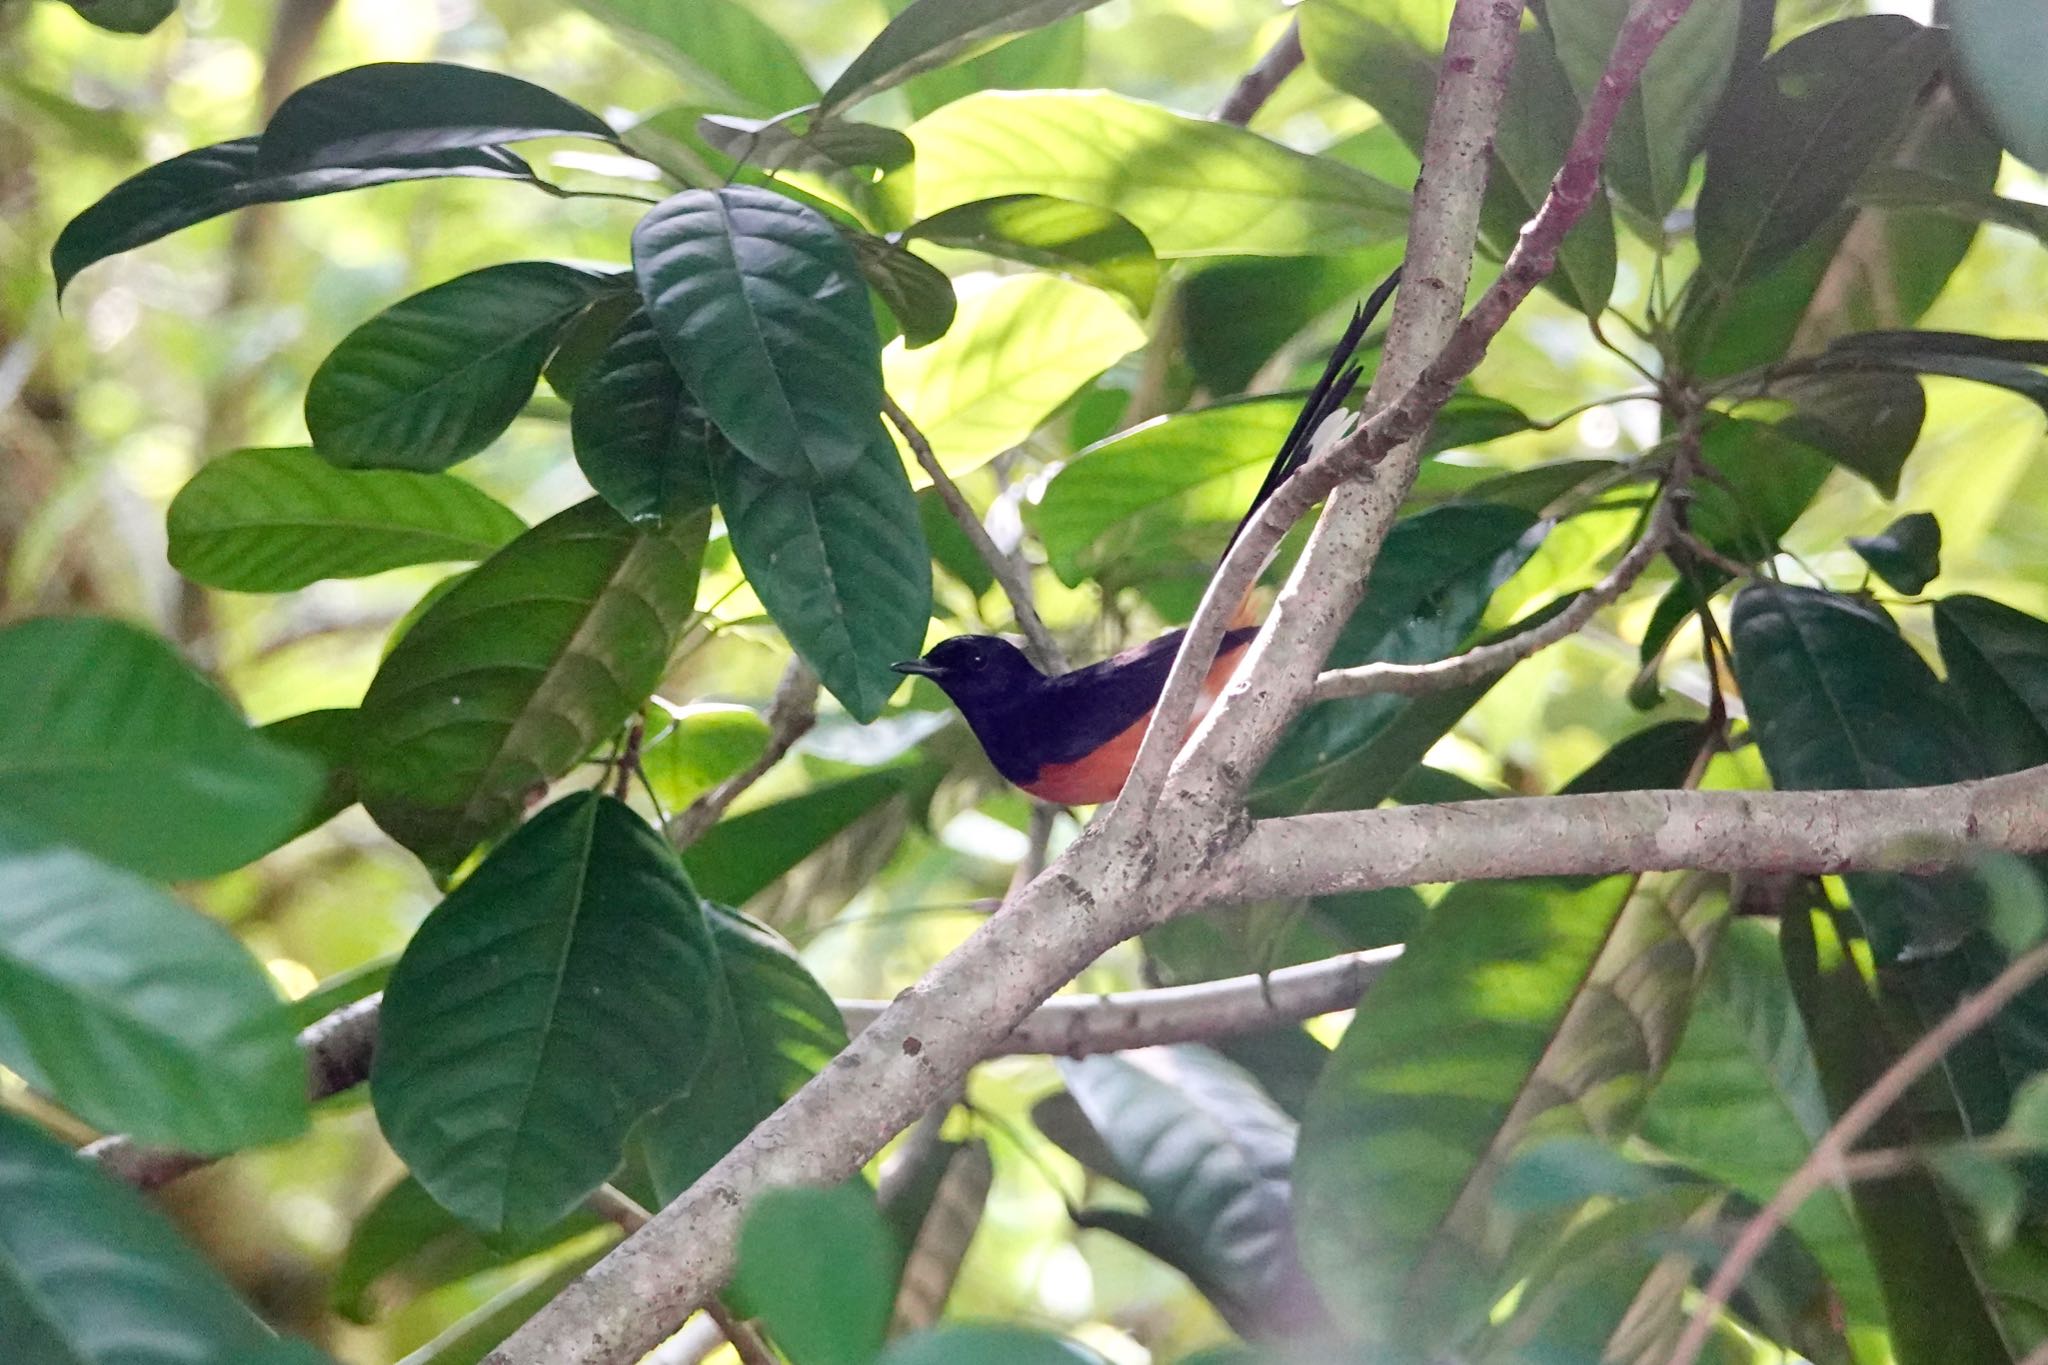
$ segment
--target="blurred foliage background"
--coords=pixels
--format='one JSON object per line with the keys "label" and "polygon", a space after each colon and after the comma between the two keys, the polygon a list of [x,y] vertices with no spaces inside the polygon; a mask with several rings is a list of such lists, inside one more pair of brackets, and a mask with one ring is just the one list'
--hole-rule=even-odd
{"label": "blurred foliage background", "polygon": [[[543,256],[620,264],[638,204],[549,198],[503,184],[443,179],[244,212],[94,267],[57,307],[47,257],[62,223],[125,176],[174,153],[255,130],[282,95],[311,79],[367,61],[439,59],[516,73],[627,123],[678,102],[717,97],[581,8],[558,0],[190,1],[144,38],[104,33],[55,0],[0,0],[0,619],[85,610],[131,618],[171,637],[259,721],[357,701],[399,616],[444,570],[411,569],[261,598],[194,588],[165,564],[164,507],[202,461],[237,448],[302,443],[305,377],[347,331],[401,295],[501,260]],[[1000,898],[1027,843],[1027,802],[997,785],[957,724],[919,752],[943,757],[850,812],[836,835],[748,906],[798,942],[811,969],[837,996],[886,997],[910,982]],[[351,1361],[390,1361],[491,1296],[516,1270],[468,1274],[459,1252],[383,1279],[353,1323],[329,1306],[350,1228],[399,1173],[359,1098],[334,1102],[309,1137],[183,1181],[168,1197],[182,1220],[267,1315]],[[1077,1231],[1067,1217],[1091,1179],[1027,1122],[1030,1105],[1059,1086],[1051,1062],[1010,1058],[978,1069],[969,1096],[993,1141],[994,1195],[952,1299],[952,1311],[1060,1327],[1122,1362],[1172,1359],[1229,1334],[1207,1302],[1175,1274],[1104,1232]],[[2048,612],[2048,470],[2040,411],[2020,395],[1935,377],[1926,429],[1894,507],[1839,469],[1784,542],[1815,579],[1851,587],[1863,574],[1843,539],[1877,531],[1899,511],[1933,511],[1943,530],[1943,587]],[[1328,339],[1354,296],[1394,258],[1379,251],[1298,263],[1185,262],[1146,325],[1152,338],[1067,403],[1022,445],[963,481],[996,528],[1020,533],[1048,474],[1084,443],[1137,417],[1178,407],[1235,365],[1250,389],[1287,388],[1319,367],[1314,344],[1238,356],[1187,300],[1250,288],[1246,332],[1269,303],[1279,336]],[[390,959],[437,897],[428,877],[357,810],[191,898],[239,932],[292,996]],[[1493,790],[1551,791],[1645,719],[1623,697],[1637,670],[1635,620],[1624,633],[1586,632],[1520,668],[1515,686],[1494,689],[1429,755],[1431,765]],[[1073,87],[1105,87],[1206,114],[1278,34],[1286,16],[1259,0],[1114,0],[1034,41]],[[1487,359],[1477,386],[1551,425],[1442,460],[1499,469],[1572,456],[1623,457],[1655,442],[1653,404],[1573,408],[1641,382],[1556,299],[1539,294]],[[699,603],[708,615],[662,692],[678,704],[762,707],[787,656],[715,542]],[[2033,237],[1986,225],[1921,327],[2038,334],[2048,260]],[[936,694],[904,692],[898,715],[867,729],[831,715],[739,810],[897,762],[939,722]],[[505,439],[464,471],[532,522],[588,496],[569,452],[565,409],[544,391]],[[1407,174],[1369,110],[1302,70],[1252,126],[1306,150],[1337,147],[1403,184]],[[1041,570],[1041,604],[1077,659],[1098,657],[1188,609],[1188,592],[1069,589]],[[859,0],[758,0],[755,11],[828,77],[885,21],[889,7]],[[1599,562],[1630,530],[1623,510],[1569,522],[1492,604],[1495,625]],[[1006,626],[1001,597],[948,577],[939,584],[940,630]],[[598,183],[589,150],[550,143],[533,149],[536,166],[563,184]],[[1085,991],[1146,985],[1141,954],[1129,944],[1077,983]],[[1665,677],[1677,715],[1704,689],[1688,630]],[[1635,308],[1650,284],[1647,253],[1626,237],[1614,305]],[[1780,35],[1864,7],[1808,0],[1780,5]],[[2007,159],[1998,192],[2048,203],[2043,180]],[[1903,625],[1926,647],[1927,620],[1907,606]],[[1926,17],[1924,4],[1871,5]],[[983,295],[960,278],[963,310]]]}

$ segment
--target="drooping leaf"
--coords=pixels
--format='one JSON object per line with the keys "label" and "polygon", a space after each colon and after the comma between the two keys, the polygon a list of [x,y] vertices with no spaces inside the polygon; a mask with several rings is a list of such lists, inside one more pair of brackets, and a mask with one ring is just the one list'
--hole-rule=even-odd
{"label": "drooping leaf", "polygon": [[[1083,87],[1089,39],[1086,13],[1077,13],[1067,18],[1010,38],[975,55],[914,75],[899,88],[914,117],[921,117],[954,100],[989,89],[1071,89]],[[900,14],[913,0],[883,0],[890,14]]]}
{"label": "drooping leaf", "polygon": [[1965,333],[1900,331],[1859,333],[1838,340],[1818,363],[1855,370],[1868,369],[1951,376],[2004,388],[2026,396],[2048,412],[2048,376],[2035,367],[2048,363],[2048,342],[2034,339],[1988,338]]}
{"label": "drooping leaf", "polygon": [[861,51],[821,97],[820,112],[831,113],[924,72],[988,49],[1007,39],[1093,7],[1103,0],[916,0],[893,17],[880,34]]}
{"label": "drooping leaf", "polygon": [[1400,235],[1405,230],[1406,194],[1329,159],[1307,156],[1234,126],[1201,120],[1108,92],[992,92],[957,100],[918,121],[908,130],[917,148],[917,215],[921,220],[961,205],[1014,194],[1046,195],[1112,210],[1137,225],[1162,257],[1249,253],[1287,255],[1343,250]]}
{"label": "drooping leaf", "polygon": [[1248,1075],[1206,1047],[1178,1046],[1104,1054],[1061,1064],[1069,1091],[1108,1148],[1117,1178],[1146,1197],[1151,1235],[1139,1243],[1187,1274],[1234,1327],[1248,1337],[1306,1335],[1326,1325],[1325,1311],[1295,1255],[1289,1179],[1297,1126]]}
{"label": "drooping leaf", "polygon": [[84,267],[228,212],[259,203],[281,202],[413,179],[463,177],[537,181],[526,161],[498,147],[463,148],[409,157],[384,158],[374,165],[339,166],[277,174],[257,170],[258,139],[250,136],[196,149],[154,165],[118,185],[68,222],[52,250],[51,263],[59,294]]}
{"label": "drooping leaf", "polygon": [[1956,595],[1937,601],[1933,611],[1934,625],[1948,679],[1948,690],[1985,751],[1990,771],[2004,773],[2048,761],[2048,623],[1982,596]]}
{"label": "drooping leaf", "polygon": [[308,84],[284,100],[265,127],[255,160],[258,171],[274,174],[340,166],[375,166],[389,160],[463,148],[479,148],[532,138],[561,136],[616,141],[609,125],[593,113],[537,85],[495,72],[438,62],[379,62],[351,68]]}
{"label": "drooping leaf", "polygon": [[616,289],[616,276],[552,262],[528,261],[490,267],[460,276],[397,303],[350,333],[318,367],[308,385],[304,415],[318,455],[339,466],[439,471],[482,450],[504,431],[528,400],[562,331],[598,295]]}
{"label": "drooping leaf", "polygon": [[955,325],[942,339],[914,351],[892,345],[883,355],[886,390],[905,408],[949,474],[962,475],[1024,441],[1077,389],[1145,341],[1145,333],[1121,306],[1099,291],[1052,276],[1040,275],[1002,280],[964,295]]}
{"label": "drooping leaf", "polygon": [[221,696],[158,638],[122,622],[83,617],[31,619],[0,629],[0,695],[7,697],[7,720],[0,728],[0,815],[151,877],[174,880],[213,876],[237,868],[275,847],[294,832],[322,783],[320,765],[252,731]]}
{"label": "drooping leaf", "polygon": [[1943,16],[1952,28],[1954,44],[1963,70],[2009,150],[2037,170],[2048,169],[2048,97],[2032,59],[2048,47],[2048,16],[2026,3],[2000,2],[1963,5],[1956,14]]}
{"label": "drooping leaf", "polygon": [[169,560],[181,573],[208,586],[248,592],[286,592],[322,579],[365,576],[403,565],[481,559],[526,529],[516,515],[475,486],[451,475],[336,468],[302,447],[242,450],[207,462],[180,491],[168,510]]}
{"label": "drooping leaf", "polygon": [[953,284],[943,272],[897,243],[864,233],[848,235],[864,278],[888,308],[902,332],[906,346],[913,348],[924,346],[944,335],[952,327],[957,307]]}
{"label": "drooping leaf", "polygon": [[1909,374],[1883,371],[1826,372],[1794,377],[1774,386],[1773,397],[1790,404],[1791,412],[1773,424],[1785,435],[1824,454],[1838,464],[1864,478],[1888,498],[1896,498],[1904,463],[1917,443],[1926,414],[1926,401],[1919,381]]}
{"label": "drooping leaf", "polygon": [[1897,591],[1908,595],[1920,593],[1940,571],[1941,534],[1937,521],[1931,513],[1909,513],[1897,519],[1876,535],[1850,538],[1849,543],[1881,580]]}
{"label": "drooping leaf", "polygon": [[359,780],[364,802],[379,824],[437,870],[451,870],[477,846],[506,829],[533,798],[633,715],[656,685],[693,604],[708,515],[674,519],[659,536],[638,532],[595,498],[539,524],[484,562],[427,609],[386,658],[363,699]]}
{"label": "drooping leaf", "polygon": [[1883,209],[1928,209],[1965,221],[1992,223],[2048,240],[2048,206],[2001,196],[1932,172],[1896,167],[1874,169],[1862,179],[1851,194],[1856,204]]}
{"label": "drooping leaf", "polygon": [[708,449],[719,436],[679,378],[645,312],[636,312],[622,327],[584,381],[571,415],[571,435],[577,462],[594,489],[620,515],[635,525],[659,528],[667,517],[692,515],[712,504]]}
{"label": "drooping leaf", "polygon": [[144,34],[152,31],[175,11],[178,0],[65,0],[87,22],[109,31],[133,34]]}
{"label": "drooping leaf", "polygon": [[1105,208],[1036,194],[1019,194],[961,204],[912,224],[901,233],[905,239],[924,239],[941,246],[976,251],[1068,274],[1078,281],[1120,294],[1142,315],[1150,310],[1160,275],[1160,265],[1145,234],[1123,216]]}
{"label": "drooping leaf", "polygon": [[39,1365],[182,1365],[188,1362],[236,1360],[258,1365],[283,1365],[280,1343],[234,1295],[215,1270],[178,1236],[167,1219],[140,1198],[11,1114],[0,1113],[0,1358]]}
{"label": "drooping leaf", "polygon": [[8,822],[0,820],[0,1061],[95,1127],[131,1133],[140,1140],[211,1154],[293,1138],[307,1123],[305,1072],[286,1013],[265,972],[219,924],[180,905],[144,880]]}
{"label": "drooping leaf", "polygon": [[899,1251],[866,1186],[857,1182],[828,1189],[781,1188],[767,1191],[752,1204],[739,1239],[738,1262],[730,1290],[742,1312],[760,1318],[793,1365],[870,1365],[880,1350],[893,1301]]}
{"label": "drooping leaf", "polygon": [[386,987],[371,1087],[384,1136],[435,1199],[480,1232],[522,1235],[547,1227],[572,1209],[618,1165],[627,1132],[644,1114],[685,1088],[712,1043],[718,960],[701,906],[668,845],[630,809],[606,796],[584,792],[554,803],[504,842],[420,927]]}
{"label": "drooping leaf", "polygon": [[661,0],[576,0],[580,7],[639,40],[634,45],[676,70],[696,93],[725,109],[769,116],[815,102],[819,92],[796,52],[781,35],[742,0],[692,0],[686,8]]}
{"label": "drooping leaf", "polygon": [[773,191],[738,184],[719,190],[686,190],[650,210],[632,234],[635,271],[647,311],[679,374],[719,431],[750,461],[786,479],[807,471],[820,476],[840,476],[859,463],[879,429],[881,398],[879,347],[872,312],[852,249],[836,228],[817,211]]}
{"label": "drooping leaf", "polygon": [[919,653],[931,609],[930,563],[909,482],[893,446],[878,430],[858,462],[830,478],[802,474],[787,479],[721,445],[712,452],[712,475],[733,547],[752,587],[785,636],[852,716],[872,721],[900,681],[888,665]]}
{"label": "drooping leaf", "polygon": [[907,777],[904,770],[889,769],[852,777],[749,810],[719,823],[682,854],[692,878],[708,898],[731,904],[742,904],[866,814],[904,790]]}
{"label": "drooping leaf", "polygon": [[1871,15],[1838,21],[1800,36],[1773,53],[1763,64],[1763,79],[1748,89],[1716,130],[1697,211],[1697,235],[1704,266],[1725,283],[1755,277],[1783,259],[1837,213],[1852,186],[1891,139],[1915,96],[1943,58],[1942,34],[1896,15]]}

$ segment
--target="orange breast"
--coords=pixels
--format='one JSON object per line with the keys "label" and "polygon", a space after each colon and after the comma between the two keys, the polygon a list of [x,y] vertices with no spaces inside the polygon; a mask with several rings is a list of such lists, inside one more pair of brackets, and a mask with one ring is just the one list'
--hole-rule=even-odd
{"label": "orange breast", "polygon": [[[1075,805],[1102,804],[1115,798],[1120,792],[1137,757],[1153,713],[1149,712],[1083,758],[1066,763],[1044,765],[1032,781],[1023,785],[1023,789],[1042,800],[1058,804]],[[1220,655],[1207,676],[1183,741],[1200,723],[1225,685],[1246,645],[1241,644]]]}

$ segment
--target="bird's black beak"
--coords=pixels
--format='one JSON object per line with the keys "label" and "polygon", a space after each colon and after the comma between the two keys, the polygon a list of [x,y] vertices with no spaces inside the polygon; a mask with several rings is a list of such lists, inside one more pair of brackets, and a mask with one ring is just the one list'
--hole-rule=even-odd
{"label": "bird's black beak", "polygon": [[900,674],[929,677],[939,676],[943,669],[922,659],[916,659],[895,662],[890,665],[891,669]]}

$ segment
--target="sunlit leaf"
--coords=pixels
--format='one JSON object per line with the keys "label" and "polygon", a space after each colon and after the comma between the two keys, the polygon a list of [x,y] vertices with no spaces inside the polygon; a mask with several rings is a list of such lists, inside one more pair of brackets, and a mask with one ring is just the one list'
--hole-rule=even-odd
{"label": "sunlit leaf", "polygon": [[820,99],[820,111],[830,113],[924,72],[974,54],[1012,37],[1098,5],[1103,0],[916,0],[894,16],[877,37],[857,55]]}
{"label": "sunlit leaf", "polygon": [[757,711],[745,706],[706,702],[666,710],[652,709],[647,728],[648,741],[640,755],[641,771],[657,799],[669,810],[678,810],[753,761],[766,748],[770,733],[767,722]]}
{"label": "sunlit leaf", "polygon": [[737,0],[692,0],[686,8],[663,0],[576,0],[579,6],[638,40],[633,45],[678,71],[694,91],[724,108],[769,115],[815,102],[819,92],[793,47],[747,3]]}
{"label": "sunlit leaf", "polygon": [[398,1365],[480,1365],[502,1342],[605,1255],[617,1239],[616,1232],[608,1228],[577,1239],[543,1257],[480,1306],[452,1324],[427,1343],[402,1358]]}
{"label": "sunlit leaf", "polygon": [[1159,263],[1146,236],[1122,215],[1100,207],[1031,193],[965,203],[912,224],[902,235],[944,246],[976,251],[1068,274],[1076,280],[1123,295],[1141,315],[1150,309],[1160,274]]}

